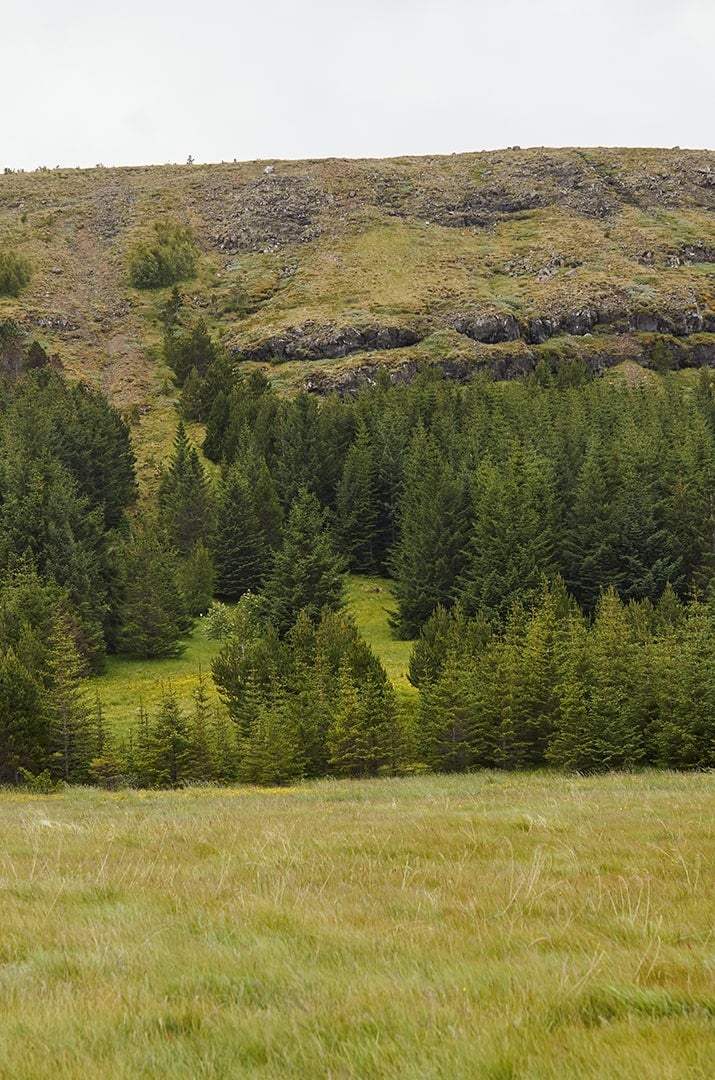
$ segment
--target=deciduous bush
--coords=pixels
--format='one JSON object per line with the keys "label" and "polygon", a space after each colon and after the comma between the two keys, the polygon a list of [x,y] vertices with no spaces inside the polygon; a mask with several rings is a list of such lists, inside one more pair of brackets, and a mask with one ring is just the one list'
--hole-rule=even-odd
{"label": "deciduous bush", "polygon": [[0,252],[0,296],[6,296],[17,297],[21,291],[30,281],[32,274],[32,268],[29,260],[10,251]]}
{"label": "deciduous bush", "polygon": [[139,243],[132,250],[129,261],[129,272],[132,285],[140,289],[152,289],[172,285],[179,281],[189,279],[195,275],[198,258],[198,250],[190,227],[166,221],[161,221],[154,224],[155,235],[152,241]]}

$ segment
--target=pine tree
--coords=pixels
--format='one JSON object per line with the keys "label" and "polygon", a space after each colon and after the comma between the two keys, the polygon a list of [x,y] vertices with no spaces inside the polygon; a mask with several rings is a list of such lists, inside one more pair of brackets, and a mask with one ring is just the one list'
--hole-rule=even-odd
{"label": "pine tree", "polygon": [[492,630],[486,617],[481,613],[471,619],[467,618],[462,604],[458,601],[450,608],[439,605],[424,625],[411,652],[408,677],[413,686],[421,688],[437,680],[441,673],[448,654],[452,653],[467,662],[480,656],[490,641]]}
{"label": "pine tree", "polygon": [[476,715],[476,695],[472,668],[466,665],[453,653],[448,653],[437,681],[428,683],[421,692],[418,712],[419,740],[422,759],[431,768],[438,771],[462,771],[470,767],[475,761],[475,738],[474,723]]}
{"label": "pine tree", "polygon": [[283,401],[279,419],[279,429],[276,466],[272,471],[276,480],[282,503],[287,508],[304,490],[315,494],[321,502],[327,501],[328,486],[324,481],[326,455],[318,406],[314,397],[302,390],[290,401]]}
{"label": "pine tree", "polygon": [[187,722],[181,710],[173,690],[169,685],[154,721],[149,723],[147,755],[147,779],[150,787],[175,787],[181,782],[189,779],[189,771],[191,748]]}
{"label": "pine tree", "polygon": [[538,596],[543,576],[554,572],[555,520],[554,489],[548,462],[528,447],[516,444],[503,462],[498,463],[487,457],[480,464],[475,474],[473,501],[474,518],[464,570],[458,584],[457,593],[468,614],[481,612],[503,621],[516,599],[528,604]]}
{"label": "pine tree", "polygon": [[647,719],[638,685],[638,673],[641,659],[639,647],[632,640],[623,606],[614,590],[610,589],[600,599],[588,640],[587,654],[588,688],[588,719],[593,757],[592,768],[631,768],[642,761],[646,751],[644,731]]}
{"label": "pine tree", "polygon": [[204,615],[209,609],[211,605],[215,586],[215,573],[213,561],[210,553],[203,543],[199,542],[180,567],[180,585],[185,601],[186,609],[189,615],[195,618]]}
{"label": "pine tree", "polygon": [[41,689],[34,677],[15,655],[11,648],[0,654],[0,782],[19,783],[21,769],[36,774],[44,770],[49,763],[52,740],[47,711],[43,706]]}
{"label": "pine tree", "polygon": [[246,737],[241,741],[240,752],[239,779],[249,782],[266,785],[280,785],[293,783],[303,776],[303,761],[297,730],[288,695],[277,685],[270,698],[261,702],[253,719]]}
{"label": "pine tree", "polygon": [[342,550],[349,558],[351,567],[357,572],[372,573],[377,572],[377,532],[379,511],[376,468],[370,435],[364,424],[359,430],[355,441],[348,451],[342,475],[337,488],[336,503],[336,533]]}
{"label": "pine tree", "polygon": [[395,579],[394,592],[399,606],[391,622],[399,636],[405,638],[415,637],[438,604],[448,604],[463,564],[463,551],[466,533],[467,501],[465,483],[445,458],[439,444],[419,428],[413,440],[405,472],[405,487],[400,502],[400,536],[391,558],[391,567]]}
{"label": "pine tree", "polygon": [[657,644],[657,662],[654,666],[655,673],[657,712],[653,726],[654,757],[657,763],[673,768],[712,768],[715,764],[715,669],[712,658],[715,651],[715,624],[712,606],[695,602],[690,607],[686,621],[681,628],[667,630]]}
{"label": "pine tree", "polygon": [[553,726],[545,753],[546,760],[555,766],[569,770],[589,771],[596,767],[598,756],[590,721],[588,698],[589,673],[587,664],[588,634],[587,625],[580,612],[574,612],[567,620],[557,651],[557,670],[555,690],[557,705]]}
{"label": "pine tree", "polygon": [[164,358],[175,374],[179,385],[183,385],[191,370],[195,368],[200,377],[204,377],[216,359],[217,349],[211,337],[204,319],[199,319],[191,331],[187,333],[179,331],[174,327],[166,333],[164,341]]}
{"label": "pine tree", "polygon": [[193,692],[193,708],[187,725],[187,753],[186,770],[188,779],[192,781],[212,781],[220,778],[214,742],[214,732],[212,724],[212,712],[206,688],[206,681],[199,668],[197,685]]}
{"label": "pine tree", "polygon": [[44,671],[45,693],[45,705],[54,753],[53,773],[66,782],[88,782],[90,762],[97,752],[83,680],[86,670],[72,637],[73,623],[67,614],[59,614],[48,647]]}
{"label": "pine tree", "polygon": [[348,661],[344,660],[339,670],[332,719],[327,734],[327,747],[329,755],[329,763],[337,775],[348,776],[365,775],[372,755],[362,708],[358,693]]}

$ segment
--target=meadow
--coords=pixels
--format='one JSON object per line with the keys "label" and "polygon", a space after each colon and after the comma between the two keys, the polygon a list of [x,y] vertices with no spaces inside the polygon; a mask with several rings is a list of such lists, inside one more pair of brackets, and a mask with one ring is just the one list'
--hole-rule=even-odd
{"label": "meadow", "polygon": [[68,790],[48,797],[8,791],[0,793],[0,885],[4,925],[0,948],[0,1076],[23,1080],[93,1076],[114,1078],[297,1077],[671,1078],[710,1078],[715,1057],[715,934],[712,899],[715,882],[715,779],[712,775],[655,773],[587,778],[540,774],[481,773],[355,782],[322,781],[282,790],[196,788],[173,792]]}
{"label": "meadow", "polygon": [[[186,641],[183,653],[177,658],[143,660],[117,655],[107,657],[103,674],[92,678],[87,696],[90,703],[99,702],[109,728],[119,737],[125,736],[138,719],[140,707],[154,715],[171,689],[184,711],[190,711],[200,674],[204,677],[205,690],[211,702],[218,702],[218,695],[211,676],[211,665],[221,646],[219,641],[208,639],[203,621],[198,620]],[[415,704],[417,693],[406,677],[413,641],[399,641],[394,638],[388,622],[389,614],[396,606],[389,579],[352,574],[348,576],[345,597],[346,606],[356,619],[362,635],[380,659],[403,704],[409,707]]]}

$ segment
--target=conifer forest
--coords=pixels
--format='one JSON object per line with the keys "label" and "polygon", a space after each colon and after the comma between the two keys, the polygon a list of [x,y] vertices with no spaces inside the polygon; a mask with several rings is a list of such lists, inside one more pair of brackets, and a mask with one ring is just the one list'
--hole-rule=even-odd
{"label": "conifer forest", "polygon": [[[1,325],[4,378],[0,384],[0,775],[2,783],[167,786],[202,780],[283,785],[304,778],[549,767],[586,772],[654,765],[693,770],[715,766],[715,375],[707,367],[686,380],[668,372],[636,384],[593,376],[579,360],[540,366],[527,378],[499,383],[477,376],[462,385],[426,368],[407,386],[381,376],[351,396],[280,395],[262,371],[240,371],[203,325],[179,332],[168,302],[164,348],[181,390],[172,456],[155,493],[139,498],[129,424],[100,391],[66,380],[40,346],[9,319]],[[168,685],[159,709],[144,709],[121,737],[110,729],[88,687],[110,653],[152,659],[176,656],[198,618],[221,644],[211,671],[202,673],[191,711],[183,708]],[[349,572],[392,578],[395,601],[390,620],[394,637],[414,641],[409,670],[415,697],[402,701],[343,601]],[[197,447],[184,426],[199,422],[206,438]],[[206,693],[211,679],[220,693],[221,708]]]}

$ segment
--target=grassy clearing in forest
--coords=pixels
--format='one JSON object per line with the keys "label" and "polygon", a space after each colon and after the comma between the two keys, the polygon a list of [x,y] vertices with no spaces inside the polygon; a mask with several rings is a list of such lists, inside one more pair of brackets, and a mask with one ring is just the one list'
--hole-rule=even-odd
{"label": "grassy clearing in forest", "polygon": [[389,579],[370,576],[349,575],[346,593],[347,607],[354,617],[362,635],[381,661],[389,678],[401,699],[412,702],[418,693],[407,678],[410,656],[415,641],[396,640],[388,622],[390,616],[398,607],[392,592],[392,583]]}
{"label": "grassy clearing in forest", "polygon": [[715,934],[712,899],[715,882],[715,776],[657,773],[592,778],[482,773],[359,782],[325,781],[277,791],[208,788],[146,793],[75,789],[52,797],[0,792],[0,885],[4,923],[0,952],[0,1076],[23,1080],[45,1077],[177,1078],[216,1077],[505,1078],[710,1078],[715,1057]]}
{"label": "grassy clearing in forest", "polygon": [[116,734],[122,736],[137,719],[141,705],[152,715],[171,688],[184,710],[190,709],[200,672],[205,677],[205,688],[210,698],[217,698],[216,689],[211,676],[211,664],[220,647],[220,642],[208,640],[200,619],[187,641],[184,653],[175,659],[160,659],[142,660],[116,655],[107,657],[105,673],[92,679],[88,686],[90,702],[98,697],[108,724]]}
{"label": "grassy clearing in forest", "polygon": [[[211,676],[211,664],[221,646],[220,642],[208,640],[200,619],[187,641],[185,653],[175,659],[137,660],[122,656],[107,657],[105,673],[93,679],[89,685],[90,700],[99,697],[105,717],[113,731],[122,736],[135,721],[141,704],[151,714],[156,710],[171,687],[184,709],[190,709],[200,670],[206,678],[206,689],[210,697],[217,699],[216,689]],[[353,613],[362,634],[378,656],[403,703],[414,703],[417,692],[406,678],[413,642],[395,640],[388,624],[389,613],[396,607],[389,579],[349,575],[346,593],[347,608]]]}

